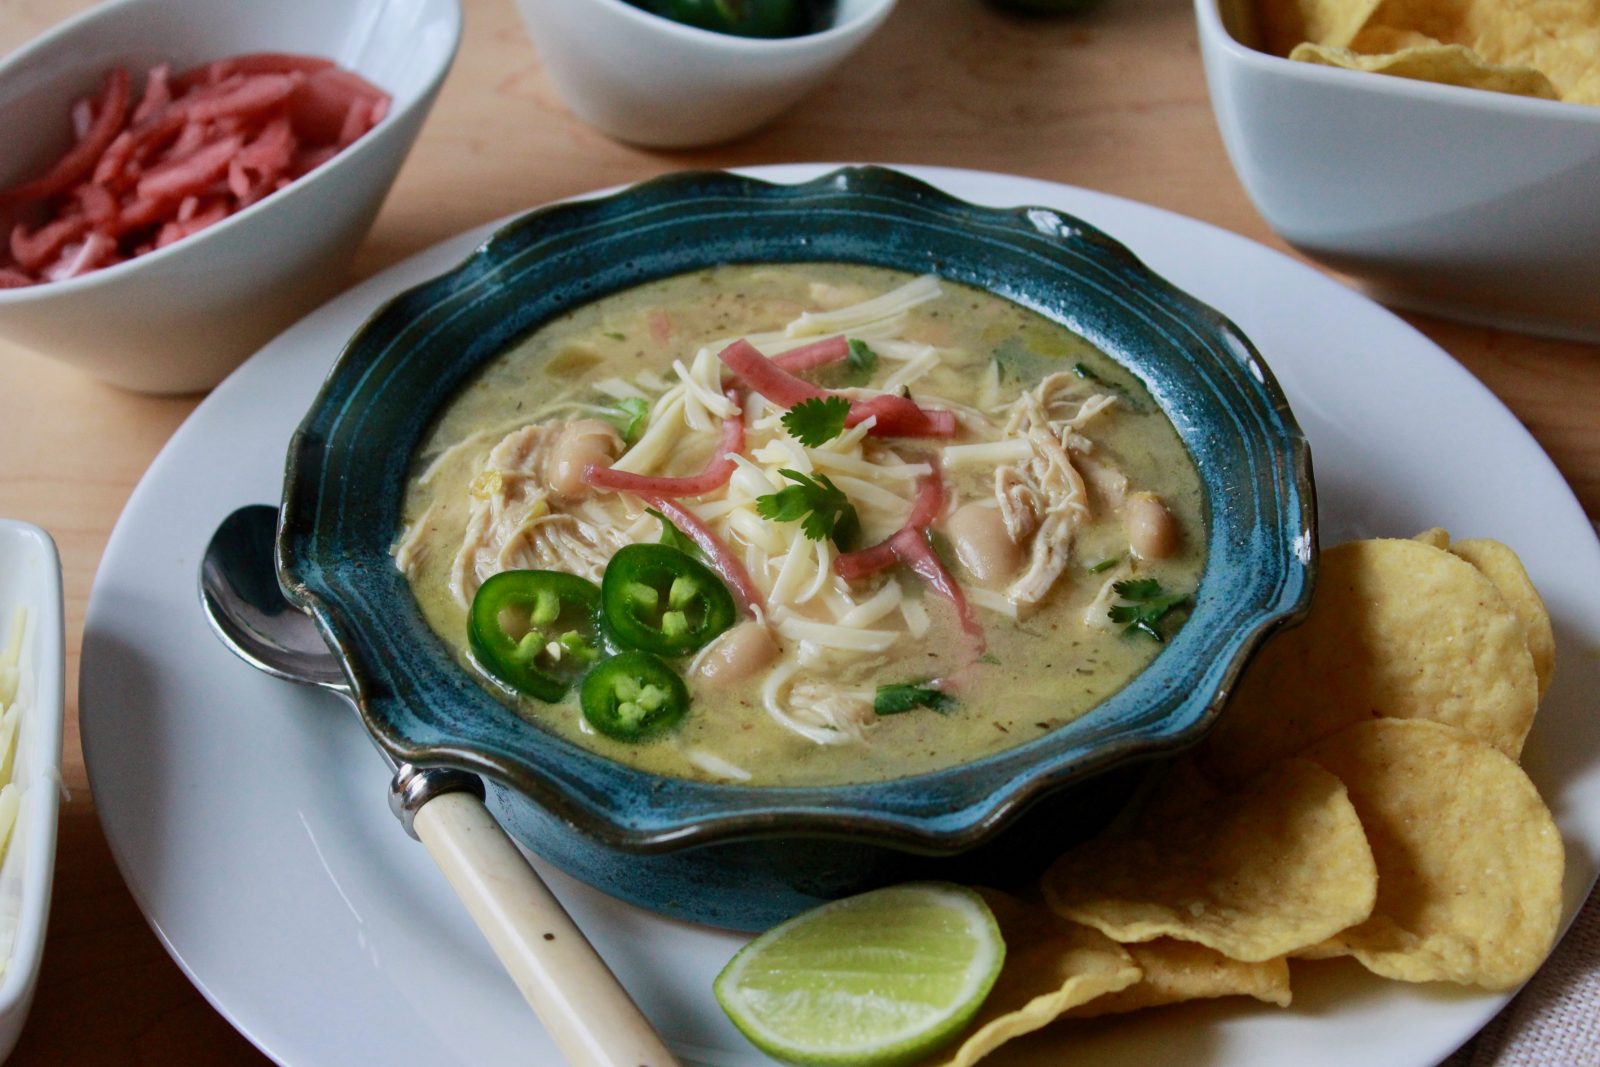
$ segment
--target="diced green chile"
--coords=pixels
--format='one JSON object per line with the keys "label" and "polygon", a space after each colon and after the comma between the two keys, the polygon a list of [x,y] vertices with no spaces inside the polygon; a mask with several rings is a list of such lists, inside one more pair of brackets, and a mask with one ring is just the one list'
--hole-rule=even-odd
{"label": "diced green chile", "polygon": [[[576,679],[598,659],[596,624],[602,592],[593,582],[560,571],[512,570],[493,575],[481,585],[471,604],[468,623],[469,646],[479,665],[497,680],[521,694],[547,702],[560,701]],[[552,642],[561,649],[559,656],[548,650]]]}
{"label": "diced green chile", "polygon": [[647,652],[635,650],[622,653],[600,663],[584,679],[580,689],[580,703],[583,716],[599,733],[621,741],[643,741],[661,734],[680,720],[687,711],[690,698],[684,682],[675,671],[658,657]]}
{"label": "diced green chile", "polygon": [[623,646],[669,656],[688,654],[700,648],[736,621],[736,609],[731,595],[711,569],[676,548],[661,544],[634,544],[620,549],[610,560],[602,578],[601,597],[607,633]]}

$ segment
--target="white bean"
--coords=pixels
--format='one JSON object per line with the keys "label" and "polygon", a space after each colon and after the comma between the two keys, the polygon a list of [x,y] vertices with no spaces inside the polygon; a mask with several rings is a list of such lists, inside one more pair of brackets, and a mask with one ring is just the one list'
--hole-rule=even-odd
{"label": "white bean", "polygon": [[1175,555],[1181,542],[1180,532],[1175,519],[1156,495],[1148,492],[1139,492],[1130,495],[1123,504],[1123,520],[1130,546],[1135,555],[1143,559],[1162,559]]}
{"label": "white bean", "polygon": [[590,465],[607,466],[622,453],[623,443],[614,429],[604,422],[592,418],[570,422],[555,441],[546,470],[550,487],[558,496],[568,499],[582,498],[589,490],[584,478],[585,469]]}
{"label": "white bean", "polygon": [[1011,539],[999,509],[969,502],[957,509],[947,522],[946,529],[960,561],[981,583],[988,585],[1002,582],[1015,573],[1022,561],[1021,548]]}
{"label": "white bean", "polygon": [[694,666],[693,677],[700,682],[720,685],[737,683],[750,677],[771,663],[777,657],[778,647],[766,625],[748,619],[736,625],[719,636],[699,657]]}

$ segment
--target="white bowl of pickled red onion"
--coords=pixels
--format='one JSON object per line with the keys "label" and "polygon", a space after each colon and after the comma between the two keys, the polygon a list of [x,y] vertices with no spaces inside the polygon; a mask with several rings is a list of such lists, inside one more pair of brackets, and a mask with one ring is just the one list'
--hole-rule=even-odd
{"label": "white bowl of pickled red onion", "polygon": [[271,3],[217,5],[211,0],[112,0],[48,32],[0,62],[0,128],[7,131],[0,175],[0,337],[137,392],[184,393],[209,388],[264,342],[340,288],[348,265],[412,144],[454,57],[462,26],[457,0],[275,0]]}

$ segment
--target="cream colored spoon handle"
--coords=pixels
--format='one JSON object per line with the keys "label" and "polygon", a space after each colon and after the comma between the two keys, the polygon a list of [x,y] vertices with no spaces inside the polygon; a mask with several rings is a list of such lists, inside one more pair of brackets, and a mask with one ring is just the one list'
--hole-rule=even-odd
{"label": "cream colored spoon handle", "polygon": [[468,792],[449,792],[428,801],[415,812],[412,826],[518,987],[572,1067],[672,1067],[677,1063],[621,984],[478,798]]}

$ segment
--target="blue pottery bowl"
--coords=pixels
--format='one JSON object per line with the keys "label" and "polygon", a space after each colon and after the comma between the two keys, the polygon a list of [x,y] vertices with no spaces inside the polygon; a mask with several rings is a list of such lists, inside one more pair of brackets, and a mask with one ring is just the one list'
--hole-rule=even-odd
{"label": "blue pottery bowl", "polygon": [[[1272,629],[1304,614],[1316,556],[1309,450],[1270,371],[1232,323],[1150,272],[1125,248],[1081,221],[1044,208],[991,209],[968,204],[890,169],[843,169],[805,184],[780,186],[720,172],[673,174],[608,197],[535,210],[503,228],[457,268],[390,301],[350,340],[291,444],[278,541],[279,581],[295,603],[312,614],[345,667],[367,729],[397,760],[460,767],[483,775],[496,812],[513,836],[569,873],[609,893],[673,916],[735,928],[760,929],[819,901],[904,878],[946,877],[994,883],[1024,877],[1106,820],[1124,800],[1141,764],[1195,743],[1214,719],[1245,662]],[[425,622],[391,557],[410,459],[434,416],[478,369],[539,326],[583,303],[648,281],[721,263],[844,261],[934,274],[1006,297],[1080,333],[1141,378],[1176,428],[1199,470],[1205,494],[1207,559],[1190,618],[1144,672],[1085,716],[1018,747],[936,773],[841,787],[755,787],[668,778],[636,770],[589,752],[525,720],[460,668]]]}

